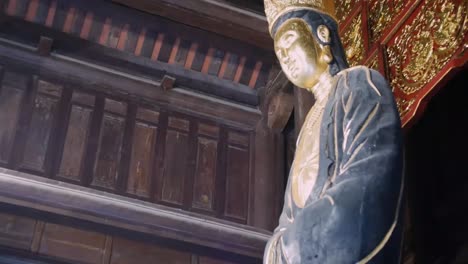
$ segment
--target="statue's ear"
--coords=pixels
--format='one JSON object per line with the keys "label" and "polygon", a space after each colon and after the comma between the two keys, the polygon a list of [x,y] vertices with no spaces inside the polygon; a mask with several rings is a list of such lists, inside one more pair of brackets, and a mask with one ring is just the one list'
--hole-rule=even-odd
{"label": "statue's ear", "polygon": [[317,28],[317,35],[321,43],[323,54],[322,52],[322,57],[324,61],[328,64],[330,64],[333,60],[333,55],[331,51],[330,45],[331,39],[330,34],[330,30],[324,25],[319,25]]}
{"label": "statue's ear", "polygon": [[319,25],[317,28],[317,35],[319,39],[322,43],[322,44],[329,45],[331,40],[330,34],[330,30],[324,25]]}

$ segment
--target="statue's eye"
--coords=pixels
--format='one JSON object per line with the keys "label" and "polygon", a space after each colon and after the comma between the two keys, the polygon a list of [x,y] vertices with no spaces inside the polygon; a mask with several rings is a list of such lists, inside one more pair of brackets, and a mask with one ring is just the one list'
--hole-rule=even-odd
{"label": "statue's eye", "polygon": [[289,48],[297,39],[297,33],[293,31],[289,31],[285,33],[281,39],[280,44],[281,47],[284,48]]}

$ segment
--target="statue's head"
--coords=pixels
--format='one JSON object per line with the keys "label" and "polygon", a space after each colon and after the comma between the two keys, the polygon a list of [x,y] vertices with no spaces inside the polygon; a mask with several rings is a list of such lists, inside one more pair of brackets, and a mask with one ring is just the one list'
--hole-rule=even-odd
{"label": "statue's head", "polygon": [[322,3],[322,0],[265,0],[265,9],[270,28],[270,32],[274,40],[274,48],[282,68],[289,80],[299,87],[309,89],[313,87],[324,74],[329,74],[334,75],[348,66],[338,33],[338,26],[335,19],[327,13],[328,7]]}

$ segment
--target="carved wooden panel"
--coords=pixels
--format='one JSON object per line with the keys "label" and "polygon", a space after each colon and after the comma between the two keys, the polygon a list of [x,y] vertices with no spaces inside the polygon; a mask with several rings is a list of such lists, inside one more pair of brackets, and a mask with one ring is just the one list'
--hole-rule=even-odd
{"label": "carved wooden panel", "polygon": [[82,230],[70,227],[48,223],[46,223],[42,234],[38,253],[41,254],[56,257],[60,259],[82,263],[91,263],[102,264],[105,255],[107,236],[103,234],[89,231]]}
{"label": "carved wooden panel", "polygon": [[339,23],[344,23],[351,13],[354,7],[355,8],[356,7],[359,1],[360,0],[334,0],[335,4],[336,18],[338,19]]}
{"label": "carved wooden panel", "polygon": [[219,128],[211,125],[199,124],[198,131],[199,135],[197,139],[197,150],[195,171],[193,193],[193,198],[192,207],[209,211],[213,211],[214,201],[214,195],[215,189],[218,154],[218,144]]}
{"label": "carved wooden panel", "polygon": [[226,175],[226,188],[225,211],[225,216],[242,221],[246,221],[248,205],[248,195],[243,195],[249,193],[249,178],[250,160],[248,147],[249,139],[247,134],[235,132],[230,132],[228,135],[227,160]]}
{"label": "carved wooden panel", "polygon": [[176,117],[169,117],[169,125],[166,137],[165,151],[164,156],[162,192],[162,200],[166,202],[178,205],[182,205],[184,197],[185,181],[186,176],[189,171],[188,164],[189,166],[189,136],[188,134],[189,124],[188,120]]}
{"label": "carved wooden panel", "polygon": [[[464,1],[447,1],[439,0],[430,3],[426,2],[421,3],[405,23],[393,36],[387,45],[386,50],[389,69],[389,77],[393,90],[397,97],[397,103],[404,122],[409,122],[410,118],[415,116],[418,102],[426,100],[426,96],[437,84],[440,79],[457,64],[445,67],[457,59],[455,55],[466,49],[466,39],[468,32],[466,24],[468,3]],[[459,62],[466,63],[466,59]]]}
{"label": "carved wooden panel", "polygon": [[0,87],[0,159],[0,163],[7,164],[9,161],[11,154],[15,137],[18,120],[21,108],[20,107],[26,88],[27,82],[26,84],[27,77],[10,72],[3,73],[2,69],[0,69],[0,78],[4,77]]}
{"label": "carved wooden panel", "polygon": [[59,170],[57,175],[61,177],[79,182],[81,178],[82,169],[84,164],[84,156],[90,129],[95,97],[91,95],[78,92],[74,92],[72,98],[72,103],[69,117],[67,130],[63,152]]}
{"label": "carved wooden panel", "polygon": [[108,189],[114,189],[119,172],[119,167],[122,147],[127,105],[124,103],[108,99],[105,100],[105,108],[101,127],[99,145],[92,185]]}
{"label": "carved wooden panel", "polygon": [[345,48],[348,61],[350,66],[354,66],[359,65],[366,56],[366,52],[364,44],[365,38],[362,33],[363,23],[363,19],[361,13],[351,20],[350,25],[344,30],[343,37],[343,44]]}
{"label": "carved wooden panel", "polygon": [[113,239],[112,256],[110,262],[112,264],[142,263],[153,263],[176,264],[191,264],[191,254],[188,252],[180,251],[164,247],[118,238]]}
{"label": "carved wooden panel", "polygon": [[41,80],[34,81],[36,88],[36,95],[32,109],[32,114],[29,126],[31,128],[26,139],[26,145],[22,162],[21,167],[30,170],[40,172],[44,172],[47,149],[52,131],[54,128],[54,120],[57,114],[58,106],[62,91],[62,86]]}
{"label": "carved wooden panel", "polygon": [[132,150],[130,166],[130,171],[128,176],[127,189],[127,193],[145,198],[149,198],[151,190],[152,182],[155,178],[154,171],[155,153],[157,142],[158,129],[157,124],[159,120],[159,113],[152,110],[142,108],[138,108],[137,119],[134,130]]}
{"label": "carved wooden panel", "polygon": [[334,0],[340,25],[340,31],[350,65],[365,64],[378,70],[387,77],[391,84],[396,99],[403,125],[407,126],[414,122],[416,117],[422,112],[426,102],[443,81],[444,78],[448,78],[450,72],[454,72],[466,62],[466,40],[468,36],[467,18],[468,2],[460,0],[451,0],[421,1],[417,0],[407,1],[400,0],[370,1],[356,1],[355,6],[351,5],[352,0]]}
{"label": "carved wooden panel", "polygon": [[0,245],[10,247],[28,250],[30,249],[33,238],[34,231],[36,223],[36,220],[32,219],[8,214],[0,213]]}
{"label": "carved wooden panel", "polygon": [[387,29],[390,24],[394,22],[396,17],[401,13],[406,5],[411,4],[412,1],[398,0],[389,0],[385,1],[371,0],[368,5],[369,15],[369,20],[370,38],[372,42],[378,41],[380,37],[384,35],[384,31]]}

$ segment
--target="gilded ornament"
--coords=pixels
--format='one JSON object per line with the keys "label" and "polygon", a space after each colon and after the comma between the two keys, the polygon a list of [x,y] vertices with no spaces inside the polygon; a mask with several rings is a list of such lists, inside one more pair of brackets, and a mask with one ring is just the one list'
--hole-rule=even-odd
{"label": "gilded ornament", "polygon": [[400,114],[400,117],[403,118],[410,110],[412,106],[415,102],[415,99],[407,100],[400,98],[396,98],[396,102],[398,110]]}
{"label": "gilded ornament", "polygon": [[353,6],[355,6],[355,5],[357,1],[355,0],[335,0],[336,14],[338,21],[341,23],[347,18],[350,13]]}
{"label": "gilded ornament", "polygon": [[364,49],[364,45],[363,34],[361,30],[362,20],[361,15],[357,15],[353,20],[350,26],[345,32],[343,36],[343,43],[346,50],[346,55],[349,62],[351,66],[355,66],[360,64],[364,57],[365,50]]}
{"label": "gilded ornament", "polygon": [[374,42],[380,38],[383,32],[390,23],[402,10],[406,3],[404,2],[409,3],[409,1],[401,0],[375,0],[370,2],[369,7],[369,21],[371,40]]}
{"label": "gilded ornament", "polygon": [[378,71],[379,69],[379,64],[378,57],[377,55],[373,57],[368,63],[368,67],[370,68]]}
{"label": "gilded ornament", "polygon": [[405,26],[400,35],[396,38],[394,42],[387,47],[388,61],[390,69],[390,77],[393,88],[398,88],[404,93],[409,95],[418,91],[431,80],[446,64],[463,44],[465,37],[468,32],[466,24],[468,5],[468,1],[462,0],[458,4],[448,0],[435,0],[432,2],[425,2],[417,17],[410,24]]}

